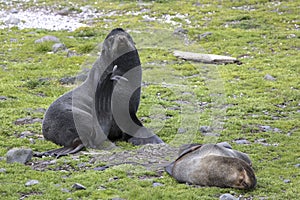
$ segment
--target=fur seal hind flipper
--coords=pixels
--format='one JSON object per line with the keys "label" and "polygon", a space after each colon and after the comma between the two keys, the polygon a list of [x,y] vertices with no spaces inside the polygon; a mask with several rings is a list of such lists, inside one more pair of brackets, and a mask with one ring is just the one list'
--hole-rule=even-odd
{"label": "fur seal hind flipper", "polygon": [[198,144],[186,144],[188,145],[184,145],[180,148],[179,155],[179,157],[175,160],[178,160],[184,156],[185,155],[202,147],[204,145]]}
{"label": "fur seal hind flipper", "polygon": [[171,163],[165,167],[165,171],[171,176],[173,176],[173,172],[172,174],[173,170],[173,169],[175,162],[175,161]]}
{"label": "fur seal hind flipper", "polygon": [[58,158],[62,156],[65,156],[69,154],[73,154],[78,152],[85,148],[85,146],[81,143],[79,139],[75,139],[72,146],[67,146],[60,148],[44,152],[40,153],[34,153],[35,158],[36,157],[49,156],[56,156],[54,157]]}
{"label": "fur seal hind flipper", "polygon": [[200,148],[201,148],[202,145],[200,144],[185,144],[187,145],[182,145],[180,149],[179,157],[176,160],[165,167],[165,171],[170,175],[173,176],[173,168],[176,162],[177,161],[187,154]]}

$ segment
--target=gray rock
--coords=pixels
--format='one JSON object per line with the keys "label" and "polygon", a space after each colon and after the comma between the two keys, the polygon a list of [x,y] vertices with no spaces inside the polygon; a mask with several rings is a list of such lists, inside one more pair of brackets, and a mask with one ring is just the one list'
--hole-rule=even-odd
{"label": "gray rock", "polygon": [[4,168],[0,168],[0,173],[6,173],[6,169]]}
{"label": "gray rock", "polygon": [[286,179],[285,178],[284,183],[291,183],[291,180],[290,179]]}
{"label": "gray rock", "polygon": [[30,131],[25,131],[20,133],[20,138],[24,138],[36,135],[32,132]]}
{"label": "gray rock", "polygon": [[290,34],[286,37],[289,39],[292,38],[296,38],[298,36],[295,34]]}
{"label": "gray rock", "polygon": [[282,131],[278,128],[274,128],[273,131],[277,133]]}
{"label": "gray rock", "polygon": [[111,182],[119,179],[116,175],[115,177],[109,178],[109,182]]}
{"label": "gray rock", "polygon": [[237,198],[228,193],[224,194],[222,194],[219,199],[222,200],[239,200]]}
{"label": "gray rock", "polygon": [[212,32],[205,32],[205,33],[198,35],[198,37],[200,40],[207,37],[207,36],[212,35]]}
{"label": "gray rock", "polygon": [[105,186],[100,186],[99,185],[98,190],[107,190]]}
{"label": "gray rock", "polygon": [[235,143],[240,144],[250,144],[250,142],[248,140],[244,139],[237,139],[239,140],[234,140]]}
{"label": "gray rock", "polygon": [[66,188],[62,188],[61,191],[67,193],[71,193],[69,192],[71,191]]}
{"label": "gray rock", "polygon": [[176,28],[174,31],[174,34],[179,35],[184,35],[188,33],[188,30],[186,29],[181,28],[183,27],[178,27],[180,28]]}
{"label": "gray rock", "polygon": [[91,5],[88,5],[80,7],[80,10],[84,13],[88,12],[88,11],[92,10],[93,7]]}
{"label": "gray rock", "polygon": [[67,57],[79,56],[78,55],[76,52],[77,51],[67,50]]}
{"label": "gray rock", "polygon": [[31,144],[35,144],[35,140],[32,138],[30,138],[28,139]]}
{"label": "gray rock", "polygon": [[65,77],[60,79],[60,83],[63,84],[74,84],[76,79],[76,77],[72,76],[74,77]]}
{"label": "gray rock", "polygon": [[201,133],[207,133],[212,131],[211,127],[209,126],[201,126],[199,129]]}
{"label": "gray rock", "polygon": [[32,160],[31,159],[33,155],[33,151],[30,149],[23,149],[15,148],[10,150],[9,150],[6,155],[6,159],[7,163],[12,163],[16,162],[24,164],[30,160]]}
{"label": "gray rock", "polygon": [[64,16],[66,16],[70,14],[71,12],[70,8],[68,7],[67,7],[63,8],[63,9],[58,11],[57,14]]}
{"label": "gray rock", "polygon": [[6,24],[10,24],[15,25],[19,24],[21,21],[20,19],[16,18],[17,17],[10,16],[8,20],[5,21]]}
{"label": "gray rock", "polygon": [[66,46],[62,43],[55,43],[54,45],[53,43],[52,50],[54,53],[55,53],[59,51],[59,50],[64,51],[62,50],[66,50]]}
{"label": "gray rock", "polygon": [[45,36],[39,39],[35,40],[35,43],[41,43],[49,41],[52,42],[59,43],[60,41],[57,37],[49,35]]}
{"label": "gray rock", "polygon": [[17,9],[13,8],[10,10],[10,13],[15,14],[19,12]]}
{"label": "gray rock", "polygon": [[265,126],[260,126],[260,129],[264,132],[272,131],[272,128],[269,126],[267,125],[263,125]]}
{"label": "gray rock", "polygon": [[293,166],[297,167],[295,168],[300,168],[300,163],[297,164]]}
{"label": "gray rock", "polygon": [[12,42],[18,42],[18,39],[14,38],[10,38],[10,42],[14,43]]}
{"label": "gray rock", "polygon": [[274,81],[276,81],[276,78],[275,78],[269,74],[266,74],[264,77],[265,80]]}
{"label": "gray rock", "polygon": [[95,171],[103,171],[109,168],[109,166],[102,166],[94,168]]}
{"label": "gray rock", "polygon": [[0,100],[7,100],[7,97],[3,96],[0,96]]}
{"label": "gray rock", "polygon": [[39,184],[39,181],[37,180],[30,180],[26,182],[25,185],[26,186],[30,186],[34,185]]}
{"label": "gray rock", "polygon": [[73,184],[72,188],[76,189],[77,190],[86,190],[86,187],[78,183],[74,183],[76,184]]}
{"label": "gray rock", "polygon": [[153,187],[164,186],[164,184],[156,182],[154,182],[153,185]]}
{"label": "gray rock", "polygon": [[179,130],[177,131],[180,135],[181,134],[186,132],[186,129],[181,127],[177,129]]}
{"label": "gray rock", "polygon": [[40,108],[32,109],[34,108],[32,108],[25,109],[31,113],[45,113],[46,109],[44,108]]}

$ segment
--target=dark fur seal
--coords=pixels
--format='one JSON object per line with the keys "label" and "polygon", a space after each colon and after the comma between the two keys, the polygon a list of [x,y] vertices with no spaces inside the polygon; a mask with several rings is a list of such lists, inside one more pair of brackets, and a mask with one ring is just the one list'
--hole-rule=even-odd
{"label": "dark fur seal", "polygon": [[166,167],[166,171],[179,182],[204,186],[231,187],[241,189],[253,189],[256,185],[256,179],[250,159],[246,154],[232,149],[228,143],[221,143],[217,144],[208,144],[200,145],[194,144],[187,147],[175,161]]}
{"label": "dark fur seal", "polygon": [[141,88],[141,65],[138,53],[131,36],[122,29],[118,28],[111,31],[106,38],[103,44],[101,55],[94,64],[85,82],[73,90],[65,94],[52,103],[47,110],[43,121],[42,128],[43,134],[46,139],[65,147],[46,152],[38,155],[53,155],[60,156],[80,151],[83,147],[102,148],[105,141],[125,140],[137,145],[149,143],[162,143],[163,141],[157,136],[144,127],[137,117],[136,114],[139,105]]}

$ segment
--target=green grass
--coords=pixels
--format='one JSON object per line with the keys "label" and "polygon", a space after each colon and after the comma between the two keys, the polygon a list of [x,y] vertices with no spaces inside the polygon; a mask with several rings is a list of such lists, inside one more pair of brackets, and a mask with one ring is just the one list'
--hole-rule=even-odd
{"label": "green grass", "polygon": [[[110,199],[117,197],[124,199],[218,199],[221,194],[230,193],[242,199],[298,199],[300,192],[300,169],[294,166],[300,163],[300,148],[298,142],[300,138],[300,68],[299,51],[300,47],[299,22],[299,4],[296,0],[277,2],[263,0],[233,1],[187,1],[163,0],[161,1],[145,1],[142,5],[132,1],[98,1],[98,5],[91,1],[73,1],[77,6],[66,1],[60,3],[61,7],[68,6],[77,11],[79,6],[90,5],[106,13],[116,10],[118,14],[104,17],[110,21],[98,19],[92,28],[80,28],[73,32],[28,29],[22,30],[15,28],[0,30],[0,39],[2,46],[0,53],[0,96],[5,96],[8,100],[0,100],[0,157],[0,167],[7,171],[0,173],[0,194],[5,199],[18,199],[25,195],[30,199]],[[56,98],[70,90],[73,86],[61,85],[59,81],[62,77],[75,76],[85,67],[91,67],[90,62],[96,60],[96,48],[104,39],[111,29],[120,27],[130,30],[138,48],[143,68],[143,80],[146,84],[142,89],[141,104],[137,115],[144,120],[145,126],[153,128],[162,139],[169,144],[177,144],[187,141],[177,134],[178,128],[185,128],[191,135],[194,142],[212,141],[216,142],[227,141],[236,149],[248,153],[251,157],[258,181],[257,187],[251,191],[243,191],[234,189],[204,188],[179,184],[165,173],[146,170],[143,166],[123,165],[116,166],[102,172],[91,170],[100,163],[89,163],[90,157],[82,154],[76,159],[70,156],[59,159],[43,171],[34,170],[29,165],[13,164],[6,164],[5,157],[7,150],[16,147],[31,148],[35,151],[45,151],[59,146],[41,139],[41,123],[22,125],[13,124],[17,119],[27,117],[42,118],[44,114],[31,111],[40,108],[46,109]],[[173,49],[234,56],[239,58],[243,64],[238,66],[234,64],[213,66],[183,61],[172,56]],[[66,58],[66,52],[50,54],[52,43],[35,44],[34,41],[46,35],[54,35],[71,50],[76,51],[77,56]],[[157,19],[163,19],[165,15],[176,15],[189,13],[183,18],[177,16],[173,20],[181,24],[173,25],[160,20],[145,22],[142,16],[146,14]],[[204,125],[214,126],[220,135],[212,139],[202,136],[198,129]],[[188,45],[183,37],[174,35],[173,31],[180,26],[187,30]],[[22,131],[30,131],[34,133],[34,144],[27,138],[18,137]],[[281,131],[262,132],[260,125],[268,125]],[[59,10],[57,1],[49,0],[44,3],[55,10]],[[72,185],[77,182],[86,186],[87,190],[73,190]],[[248,146],[234,143],[235,139],[246,139],[251,142]],[[25,183],[32,179],[39,180],[39,184],[26,188]],[[128,11],[137,12],[145,9],[150,11],[144,14],[134,15],[125,15]],[[26,8],[43,6],[30,1],[22,6]],[[136,148],[125,143],[117,143],[125,149],[131,150]],[[203,39],[199,39],[198,35],[210,31],[212,34]],[[272,75],[277,81],[270,81],[263,79],[266,74]],[[1,3],[0,7],[9,10],[15,6]],[[34,158],[32,162],[52,160],[52,158]],[[153,182],[163,183],[163,186],[153,187]],[[260,139],[264,139],[267,146],[255,141]],[[79,165],[83,163],[87,164],[87,169]],[[207,102],[206,106],[200,106],[201,102]],[[291,183],[285,183],[284,179],[289,179]]]}

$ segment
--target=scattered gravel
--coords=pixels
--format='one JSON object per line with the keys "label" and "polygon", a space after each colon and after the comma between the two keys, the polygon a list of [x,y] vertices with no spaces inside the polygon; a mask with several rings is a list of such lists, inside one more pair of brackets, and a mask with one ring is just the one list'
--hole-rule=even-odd
{"label": "scattered gravel", "polygon": [[42,119],[38,118],[26,117],[25,118],[21,118],[16,120],[14,123],[16,125],[20,125],[29,124],[38,123],[36,122],[41,123],[42,121]]}
{"label": "scattered gravel", "polygon": [[164,186],[164,184],[156,182],[154,182],[153,184],[153,188],[154,187]]}
{"label": "scattered gravel", "polygon": [[55,8],[55,6],[49,7],[38,8],[36,7],[27,9],[27,10],[13,8],[9,10],[0,9],[0,29],[9,28],[16,26],[21,29],[30,28],[44,29],[57,31],[58,30],[62,30],[73,31],[81,27],[87,27],[91,25],[100,20],[104,21],[108,23],[114,21],[108,18],[115,16],[135,16],[142,15],[143,21],[147,22],[152,21],[156,21],[160,23],[165,23],[170,24],[177,27],[183,24],[177,20],[179,19],[183,21],[187,24],[190,24],[191,22],[188,14],[177,13],[173,15],[167,14],[161,15],[163,16],[153,17],[149,16],[150,10],[142,7],[144,5],[141,5],[141,10],[137,11],[120,11],[110,10],[106,11],[97,9],[90,5],[85,5],[87,6],[70,8],[68,7],[63,7],[59,9]]}

